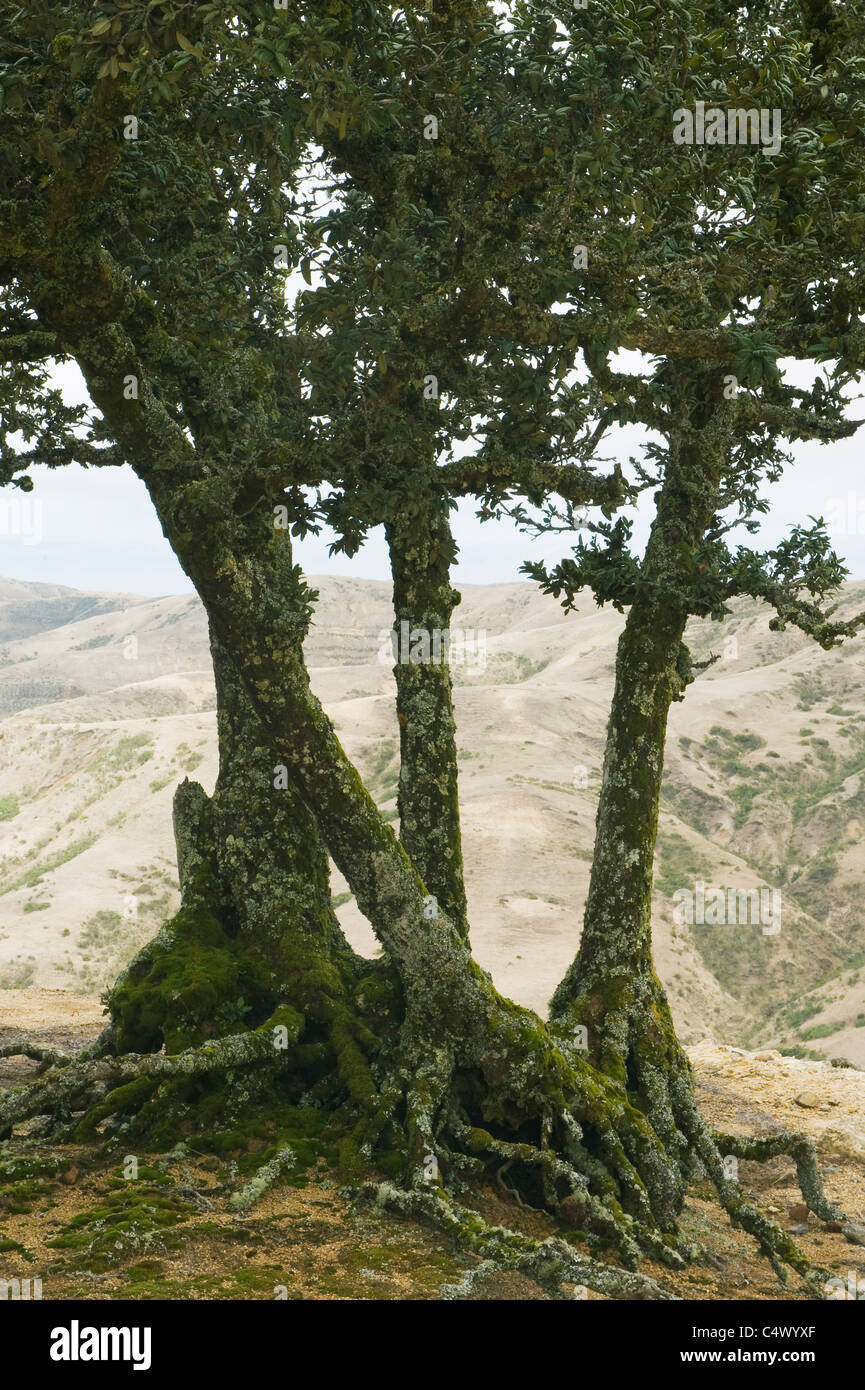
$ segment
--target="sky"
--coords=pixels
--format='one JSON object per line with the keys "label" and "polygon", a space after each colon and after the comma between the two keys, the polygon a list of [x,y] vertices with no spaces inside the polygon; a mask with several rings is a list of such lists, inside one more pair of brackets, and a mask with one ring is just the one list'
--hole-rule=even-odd
{"label": "sky", "polygon": [[[174,558],[144,488],[129,468],[88,470],[73,465],[56,470],[34,469],[35,490],[29,496],[8,488],[0,491],[0,577],[62,585],[81,590],[159,596],[191,592],[192,586]],[[827,446],[809,443],[792,446],[794,461],[781,480],[766,491],[771,505],[758,538],[748,544],[774,545],[793,524],[821,514],[827,520],[834,545],[856,579],[865,579],[865,480],[863,476],[863,443],[857,437]],[[507,521],[479,522],[474,503],[463,502],[452,520],[460,552],[453,582],[484,585],[521,580],[520,565],[531,558],[553,563],[569,553],[568,537],[555,535],[534,540]],[[354,559],[329,555],[327,534],[296,543],[296,559],[309,575],[338,574],[375,579],[389,579],[387,551],[380,527]],[[639,431],[622,430],[612,445],[605,442],[604,456],[624,462],[639,449]],[[634,517],[634,545],[643,549],[652,512],[651,493],[645,495]],[[58,370],[57,380],[69,400],[87,399],[76,369],[68,365]],[[858,419],[865,415],[863,401],[856,401],[849,412]],[[795,381],[801,368],[787,375]]]}

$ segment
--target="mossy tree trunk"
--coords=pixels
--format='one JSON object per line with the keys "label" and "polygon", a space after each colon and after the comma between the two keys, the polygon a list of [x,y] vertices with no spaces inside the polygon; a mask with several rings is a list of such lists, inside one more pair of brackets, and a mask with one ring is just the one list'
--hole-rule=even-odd
{"label": "mossy tree trunk", "polygon": [[669,1006],[652,961],[652,884],[668,717],[672,702],[682,698],[693,673],[683,636],[699,585],[702,545],[718,506],[726,451],[724,409],[712,403],[709,387],[682,401],[681,424],[670,445],[663,484],[656,496],[657,509],[635,593],[618,646],[614,690],[608,727],[591,875],[579,951],[551,1000],[551,1017],[561,1026],[586,1029],[589,1055],[604,1073],[618,1080],[648,1117],[671,1155],[691,1150],[684,1133],[694,1115],[690,1068],[676,1038]]}
{"label": "mossy tree trunk", "polygon": [[185,508],[198,506],[197,491],[167,497],[157,476],[148,479],[168,534],[203,599],[220,642],[231,655],[255,709],[267,729],[303,803],[313,812],[323,837],[399,977],[405,1011],[397,1049],[382,1077],[378,1099],[358,1134],[363,1148],[370,1146],[396,1115],[407,1141],[408,1172],[420,1183],[431,1155],[442,1157],[442,1172],[456,1178],[462,1168],[516,1163],[535,1199],[554,1205],[579,1191],[579,1208],[590,1226],[617,1242],[630,1259],[641,1243],[663,1257],[666,1249],[652,1228],[671,1228],[679,1196],[653,1131],[615,1083],[609,1087],[563,1038],[554,1037],[533,1014],[500,997],[474,960],[458,925],[442,912],[428,914],[428,888],[342,751],[331,722],[312,693],[301,650],[309,612],[309,592],[289,560],[289,540],[259,513],[247,513],[239,536],[235,519],[203,523]]}
{"label": "mossy tree trunk", "polygon": [[396,645],[394,673],[397,687],[397,712],[400,735],[400,768],[398,798],[400,840],[432,896],[464,936],[468,934],[459,813],[457,748],[449,654],[452,616],[461,596],[450,584],[450,569],[457,555],[445,503],[439,499],[422,499],[386,526],[393,580],[393,597]]}
{"label": "mossy tree trunk", "polygon": [[331,904],[328,856],[313,818],[298,796],[272,740],[254,710],[231,658],[212,632],[211,643],[217,687],[217,719],[220,756],[219,771],[212,802],[218,874],[236,908],[238,936],[247,950],[258,958],[275,991],[284,993],[294,978],[306,942],[313,956],[339,957],[347,964],[362,966],[345,939]]}
{"label": "mossy tree trunk", "polygon": [[181,895],[181,908],[133,961],[108,994],[112,1051],[154,1052],[164,1043],[170,1053],[259,1026],[279,1012],[284,1020],[290,1011],[293,1034],[306,1067],[296,1082],[305,1089],[319,1083],[335,1094],[341,1086],[367,1097],[371,1089],[362,1052],[378,1046],[355,1001],[364,981],[384,974],[383,965],[358,958],[345,939],[331,905],[328,857],[312,816],[301,800],[219,639],[212,633],[211,642],[217,698],[219,774],[212,798],[196,783],[185,781],[175,793],[174,821]]}

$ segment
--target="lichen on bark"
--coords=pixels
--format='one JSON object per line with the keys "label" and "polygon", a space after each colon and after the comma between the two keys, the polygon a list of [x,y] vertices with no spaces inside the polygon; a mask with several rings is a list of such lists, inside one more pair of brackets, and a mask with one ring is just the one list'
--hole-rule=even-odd
{"label": "lichen on bark", "polygon": [[[460,597],[450,584],[450,570],[457,555],[444,499],[422,498],[386,526],[393,581],[394,629],[397,649],[395,665],[400,751],[398,802],[400,840],[436,902],[465,936],[468,930],[459,812],[457,750],[449,648],[452,618]],[[420,632],[420,659],[412,660],[414,633]]]}

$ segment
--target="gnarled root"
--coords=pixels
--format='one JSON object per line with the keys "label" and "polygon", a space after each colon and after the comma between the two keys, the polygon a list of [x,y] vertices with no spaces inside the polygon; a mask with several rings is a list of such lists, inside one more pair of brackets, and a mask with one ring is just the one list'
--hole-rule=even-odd
{"label": "gnarled root", "polygon": [[[407,1190],[428,1193],[431,1185],[456,1193],[468,1178],[508,1175],[507,1192],[522,1204],[544,1209],[614,1247],[625,1264],[633,1269],[643,1254],[677,1267],[684,1263],[674,1230],[683,1192],[655,1134],[620,1086],[598,1074],[576,1051],[568,1052],[533,1014],[497,996],[490,985],[481,991],[483,1006],[464,1011],[446,1046],[424,1042],[424,1030],[411,1010],[399,1049],[383,1075],[377,1108],[355,1130],[356,1158],[371,1158],[374,1145],[388,1128],[397,1130],[406,1152],[405,1183]],[[358,1174],[362,1165],[356,1162],[348,1168]]]}
{"label": "gnarled root", "polygon": [[823,1221],[844,1221],[845,1217],[840,1209],[826,1198],[818,1166],[815,1146],[807,1136],[790,1131],[785,1131],[767,1136],[745,1137],[712,1131],[712,1138],[715,1146],[722,1154],[761,1163],[782,1155],[790,1157],[795,1164],[800,1191],[808,1208]]}
{"label": "gnarled root", "polygon": [[[254,1032],[233,1035],[175,1055],[149,1054],[70,1061],[67,1065],[54,1068],[52,1073],[28,1086],[0,1093],[0,1135],[8,1132],[13,1125],[40,1115],[68,1117],[77,1109],[88,1111],[90,1123],[95,1124],[129,1107],[166,1081],[180,1080],[267,1063],[273,1066],[280,1056],[274,1043],[273,1020]],[[287,1027],[286,1015],[280,1015],[281,1025]]]}
{"label": "gnarled root", "polygon": [[72,1055],[68,1055],[52,1049],[43,1048],[24,1039],[20,1039],[0,1046],[0,1058],[19,1057],[25,1057],[40,1062],[36,1075],[41,1075],[52,1067],[68,1065],[73,1059]]}
{"label": "gnarled root", "polygon": [[566,1283],[592,1289],[615,1299],[640,1300],[651,1299],[668,1300],[675,1297],[654,1280],[640,1274],[622,1270],[582,1256],[566,1242],[555,1237],[539,1240],[487,1222],[475,1211],[459,1205],[440,1193],[400,1188],[390,1183],[364,1185],[358,1196],[399,1213],[428,1220],[454,1239],[459,1247],[483,1255],[484,1263],[456,1285],[445,1286],[439,1294],[442,1299],[466,1298],[483,1274],[498,1271],[518,1271],[533,1279],[556,1298],[563,1297],[562,1285]]}
{"label": "gnarled root", "polygon": [[[261,1026],[175,1053],[68,1059],[22,1044],[8,1045],[51,1067],[33,1085],[0,1095],[0,1136],[26,1120],[48,1115],[60,1137],[95,1140],[105,1122],[129,1136],[147,1134],[151,1117],[195,1114],[195,1084],[209,1077],[225,1087],[230,1104],[265,1105],[274,1088],[289,1079],[315,1103],[354,1117],[352,1137],[342,1146],[343,1169],[354,1181],[370,1169],[380,1148],[405,1153],[403,1185],[376,1188],[390,1207],[431,1217],[498,1268],[521,1269],[560,1297],[561,1284],[577,1283],[620,1298],[664,1297],[657,1285],[628,1274],[644,1255],[675,1269],[695,1252],[682,1244],[676,1228],[689,1175],[706,1171],[732,1221],[752,1235],[781,1278],[792,1267],[815,1292],[826,1276],[812,1269],[791,1238],[748,1203],[725,1169],[724,1154],[763,1159],[788,1151],[796,1162],[808,1204],[827,1220],[840,1214],[823,1196],[812,1148],[801,1136],[783,1134],[753,1141],[712,1134],[696,1107],[689,1064],[683,1053],[671,1058],[669,1036],[655,1028],[626,1063],[627,1085],[593,1066],[561,1025],[549,1029],[535,1015],[498,996],[481,972],[467,977],[472,987],[446,1017],[419,1009],[410,995],[400,1039],[380,1044],[344,995],[321,993],[313,1027],[300,1011],[284,1004]],[[454,1201],[470,1180],[491,1177],[521,1204],[548,1211],[595,1243],[613,1247],[624,1270],[587,1260],[560,1237],[540,1242],[486,1223]],[[242,1203],[277,1179],[285,1158],[270,1163],[236,1199]]]}
{"label": "gnarled root", "polygon": [[825,1198],[812,1144],[804,1137],[786,1134],[751,1140],[713,1133],[700,1114],[696,1103],[691,1064],[677,1041],[664,990],[653,971],[649,969],[586,991],[558,1009],[558,1028],[573,1028],[578,1020],[586,1020],[591,1054],[604,1074],[624,1081],[629,1099],[641,1110],[663,1147],[665,1157],[683,1185],[702,1168],[713,1183],[721,1204],[733,1223],[751,1234],[783,1283],[788,1268],[793,1269],[813,1292],[820,1290],[827,1276],[811,1266],[792,1238],[744,1198],[737,1182],[729,1176],[724,1159],[729,1156],[765,1160],[784,1152],[793,1157],[806,1202],[823,1219],[842,1219],[838,1209]]}

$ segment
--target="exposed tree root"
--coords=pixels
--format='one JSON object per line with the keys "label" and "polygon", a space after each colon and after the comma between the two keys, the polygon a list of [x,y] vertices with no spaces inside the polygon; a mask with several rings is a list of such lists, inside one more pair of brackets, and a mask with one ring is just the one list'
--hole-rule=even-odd
{"label": "exposed tree root", "polygon": [[[725,1155],[761,1161],[788,1152],[795,1161],[806,1202],[823,1219],[843,1219],[823,1193],[813,1148],[803,1137],[786,1133],[759,1140],[712,1133],[696,1107],[690,1065],[680,1050],[671,1058],[667,1037],[658,1056],[644,1040],[639,1058],[629,1057],[627,1075],[635,1089],[593,1067],[559,1028],[551,1030],[529,1012],[499,997],[479,973],[472,1007],[456,1011],[436,1033],[449,1043],[433,1045],[424,1039],[436,1035],[410,1006],[398,1046],[381,1046],[365,1026],[353,1027],[347,1002],[322,1013],[314,1041],[299,1010],[284,1004],[261,1026],[178,1052],[68,1059],[24,1042],[5,1045],[3,1052],[32,1056],[50,1070],[31,1085],[0,1095],[0,1137],[25,1120],[48,1116],[46,1133],[80,1142],[142,1135],[196,1113],[191,1081],[224,1087],[230,1109],[266,1107],[274,1087],[286,1079],[319,1075],[306,1100],[354,1121],[341,1149],[342,1169],[349,1181],[360,1183],[382,1149],[404,1154],[403,1185],[388,1183],[375,1190],[394,1209],[429,1216],[496,1267],[526,1272],[558,1297],[562,1283],[576,1283],[621,1298],[662,1297],[659,1286],[632,1273],[643,1256],[677,1269],[698,1252],[683,1243],[676,1227],[689,1177],[707,1173],[730,1220],[750,1233],[781,1279],[792,1268],[816,1294],[828,1277],[811,1266],[790,1236],[747,1202],[725,1167]],[[453,1200],[480,1177],[492,1177],[520,1204],[549,1212],[590,1238],[614,1249],[624,1270],[585,1259],[560,1238],[540,1242],[486,1223]],[[246,1210],[277,1180],[291,1154],[283,1147],[231,1201],[235,1210]],[[353,1065],[344,1064],[347,1044]]]}
{"label": "exposed tree root", "polygon": [[[48,1076],[30,1085],[0,1093],[0,1135],[7,1135],[13,1125],[40,1115],[50,1115],[68,1118],[76,1108],[89,1110],[91,1118],[98,1111],[98,1122],[128,1108],[133,1101],[144,1101],[146,1085],[159,1086],[162,1082],[235,1070],[263,1063],[273,1066],[281,1058],[274,1041],[273,1021],[259,1029],[216,1040],[199,1049],[191,1049],[173,1056],[160,1054],[136,1055],[71,1061],[68,1065],[55,1067]],[[281,1027],[287,1026],[285,1019],[280,1018]]]}
{"label": "exposed tree root", "polygon": [[74,1054],[66,1054],[53,1049],[43,1048],[24,1039],[17,1039],[0,1046],[0,1058],[21,1056],[38,1061],[37,1076],[57,1067],[65,1067],[74,1061],[80,1062],[108,1055],[112,1052],[112,1029],[109,1024],[100,1035]]}
{"label": "exposed tree root", "polygon": [[717,1190],[720,1202],[734,1225],[742,1227],[755,1239],[760,1249],[772,1266],[781,1282],[786,1284],[787,1278],[786,1267],[792,1268],[816,1296],[820,1297],[829,1276],[828,1272],[812,1266],[791,1237],[744,1198],[738,1183],[726,1176],[723,1160],[704,1121],[700,1120],[701,1133],[697,1140],[697,1151]]}
{"label": "exposed tree root", "polygon": [[798,1183],[805,1203],[814,1214],[824,1221],[844,1221],[844,1216],[840,1209],[826,1198],[818,1166],[815,1146],[806,1136],[790,1131],[786,1131],[768,1136],[748,1138],[712,1131],[714,1145],[722,1154],[761,1163],[782,1155],[790,1157],[795,1163]]}
{"label": "exposed tree root", "polygon": [[[690,1064],[676,1044],[677,1058],[656,1056],[644,1045],[638,1071],[632,1062],[629,1079],[639,1076],[640,1089],[633,1092],[595,1070],[577,1053],[557,1042],[533,1016],[500,999],[495,1020],[478,1018],[449,1049],[419,1048],[413,1067],[407,1054],[390,1074],[372,1127],[376,1135],[401,1112],[410,1150],[406,1187],[427,1200],[431,1183],[454,1192],[464,1189],[463,1174],[492,1173],[520,1203],[545,1209],[611,1244],[629,1269],[644,1255],[675,1267],[698,1252],[681,1246],[675,1231],[687,1181],[705,1171],[732,1221],[751,1234],[782,1280],[790,1267],[816,1292],[826,1275],[812,1268],[792,1239],[745,1200],[725,1169],[724,1158],[734,1147],[719,1148],[695,1104]],[[805,1145],[795,1149],[806,1187],[815,1195],[819,1185],[814,1156]],[[665,1147],[653,1121],[657,1121],[671,1147]],[[652,1112],[652,1124],[640,1103]]]}
{"label": "exposed tree root", "polygon": [[[712,1133],[697,1108],[691,1065],[677,1041],[663,991],[653,972],[642,980],[642,992],[631,982],[606,1015],[598,1017],[594,1051],[602,1053],[606,1070],[625,1079],[628,1097],[650,1121],[652,1135],[661,1142],[665,1164],[684,1186],[702,1170],[708,1175],[730,1220],[750,1234],[783,1283],[788,1269],[794,1270],[813,1294],[821,1296],[826,1273],[811,1266],[792,1238],[745,1199],[737,1183],[730,1178],[724,1160],[729,1155],[761,1161],[785,1152],[794,1159],[803,1196],[812,1211],[825,1220],[845,1220],[840,1210],[825,1198],[812,1143],[802,1136],[786,1133],[767,1138],[745,1139]],[[588,1002],[583,997],[574,1012],[568,1010],[569,1021],[585,1010]],[[634,1008],[640,993],[647,1009]]]}
{"label": "exposed tree root", "polygon": [[262,1165],[250,1182],[233,1194],[229,1202],[229,1210],[239,1214],[246,1214],[259,1202],[284,1172],[288,1170],[294,1165],[295,1157],[293,1151],[286,1146],[278,1152],[273,1159]]}
{"label": "exposed tree root", "polygon": [[35,1060],[41,1064],[36,1074],[41,1074],[52,1067],[68,1065],[74,1057],[55,1050],[40,1047],[25,1040],[17,1040],[0,1046],[0,1058],[20,1056]]}
{"label": "exposed tree root", "polygon": [[669,1300],[675,1297],[654,1280],[640,1274],[621,1270],[584,1257],[563,1240],[551,1237],[541,1241],[506,1228],[488,1223],[475,1211],[455,1203],[442,1194],[399,1188],[391,1183],[365,1184],[358,1196],[406,1216],[420,1217],[431,1222],[455,1240],[459,1246],[485,1256],[484,1264],[472,1271],[458,1285],[444,1286],[440,1298],[465,1298],[483,1274],[495,1271],[510,1270],[526,1274],[555,1297],[562,1297],[561,1284],[568,1283],[592,1289],[617,1299],[640,1300],[652,1299]]}

